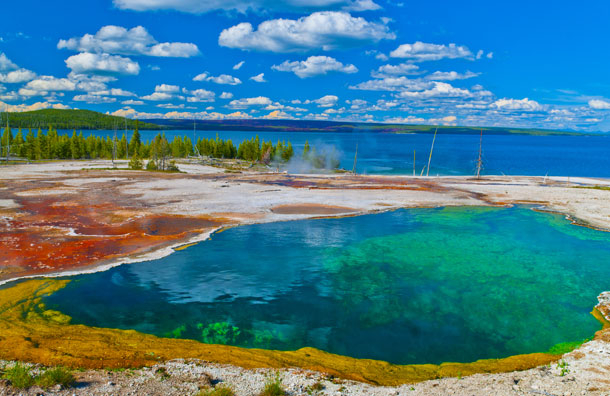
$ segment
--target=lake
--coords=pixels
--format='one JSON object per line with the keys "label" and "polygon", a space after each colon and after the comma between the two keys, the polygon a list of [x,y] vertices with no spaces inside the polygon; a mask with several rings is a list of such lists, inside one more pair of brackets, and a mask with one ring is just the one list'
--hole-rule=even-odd
{"label": "lake", "polygon": [[[604,135],[586,136],[539,136],[515,135],[483,135],[483,175],[532,175],[610,177],[610,137]],[[413,174],[413,151],[416,150],[415,172],[418,176],[428,161],[433,136],[429,134],[399,134],[374,132],[352,133],[296,132],[196,131],[196,137],[231,139],[235,145],[258,134],[261,139],[274,141],[283,140],[291,141],[297,154],[301,153],[305,140],[319,148],[334,148],[338,153],[343,168],[352,170],[355,151],[358,145],[357,172],[365,174]],[[438,134],[436,140],[430,167],[430,175],[471,175],[475,173],[479,147],[479,134]],[[193,130],[180,131],[171,130],[165,132],[170,141],[175,135],[187,136],[193,140]],[[83,131],[83,135],[93,134],[112,137],[113,131]],[[159,132],[155,131],[141,131],[143,140],[150,140]],[[71,130],[62,132],[72,134]]]}

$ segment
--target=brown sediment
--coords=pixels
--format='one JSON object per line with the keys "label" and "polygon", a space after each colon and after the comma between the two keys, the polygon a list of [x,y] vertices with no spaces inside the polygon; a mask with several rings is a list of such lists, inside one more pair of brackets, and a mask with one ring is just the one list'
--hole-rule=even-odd
{"label": "brown sediment", "polygon": [[281,214],[296,214],[319,215],[328,215],[357,212],[357,210],[352,208],[346,207],[328,205],[305,203],[303,204],[290,204],[280,205],[270,208],[274,213]]}
{"label": "brown sediment", "polygon": [[129,330],[109,329],[70,324],[70,318],[60,312],[46,309],[42,301],[43,297],[51,294],[64,287],[70,281],[62,280],[31,280],[0,289],[0,359],[33,362],[50,365],[91,368],[132,367],[150,366],[158,362],[178,358],[194,358],[224,364],[230,364],[248,368],[273,368],[296,367],[328,373],[343,378],[381,385],[396,385],[452,376],[463,376],[479,373],[497,373],[529,369],[558,360],[561,356],[541,353],[513,356],[507,358],[481,360],[471,363],[454,363],[411,365],[396,365],[381,361],[351,358],[332,354],[311,348],[305,348],[294,351],[277,351],[234,347],[222,345],[211,345],[189,340],[166,339]]}

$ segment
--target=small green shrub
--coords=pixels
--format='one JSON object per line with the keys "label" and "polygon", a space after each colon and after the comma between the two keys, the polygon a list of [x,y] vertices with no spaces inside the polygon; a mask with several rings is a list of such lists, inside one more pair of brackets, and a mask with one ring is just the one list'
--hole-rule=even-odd
{"label": "small green shrub", "polygon": [[235,396],[235,394],[233,390],[228,386],[224,385],[220,385],[215,388],[207,389],[201,391],[196,395],[199,396]]}
{"label": "small green shrub", "polygon": [[560,376],[562,376],[562,377],[570,373],[569,367],[569,363],[564,360],[560,360],[557,364],[557,369],[561,369]]}
{"label": "small green shrub", "polygon": [[267,381],[263,390],[258,396],[285,396],[287,393],[283,388],[281,379],[278,372],[274,377],[270,377]]}
{"label": "small green shrub", "polygon": [[129,168],[133,170],[140,170],[143,168],[143,164],[142,161],[136,153],[131,159],[129,163]]}
{"label": "small green shrub", "polygon": [[42,374],[36,378],[36,384],[44,388],[49,388],[56,385],[60,385],[64,388],[68,388],[72,386],[75,382],[75,378],[71,371],[63,367],[56,367],[47,370]]}
{"label": "small green shrub", "polygon": [[19,389],[26,389],[34,385],[35,379],[31,372],[30,368],[21,364],[22,363],[16,363],[15,365],[7,369],[6,370],[3,377],[8,380],[13,387]]}
{"label": "small green shrub", "polygon": [[309,386],[305,389],[308,394],[311,395],[316,394],[316,395],[323,391],[325,388],[325,386],[319,381],[313,384],[314,385]]}
{"label": "small green shrub", "polygon": [[161,368],[156,369],[155,373],[160,375],[162,381],[170,378],[171,376],[164,367],[159,367]]}
{"label": "small green shrub", "polygon": [[170,161],[167,167],[167,171],[174,172],[178,172],[179,170],[177,166],[175,161],[171,160],[173,161]]}
{"label": "small green shrub", "polygon": [[147,170],[158,170],[158,167],[155,161],[154,160],[150,160],[147,162],[146,169]]}

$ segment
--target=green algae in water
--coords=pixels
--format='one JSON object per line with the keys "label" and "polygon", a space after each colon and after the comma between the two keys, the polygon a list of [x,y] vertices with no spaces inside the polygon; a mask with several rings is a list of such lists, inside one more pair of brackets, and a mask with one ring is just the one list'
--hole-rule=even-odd
{"label": "green algae in water", "polygon": [[48,306],[70,315],[75,323],[136,330],[168,337],[196,339],[203,342],[273,349],[291,350],[309,346],[352,357],[379,359],[401,364],[452,361],[462,362],[549,350],[569,350],[601,327],[590,313],[600,292],[610,289],[610,234],[572,225],[559,215],[535,212],[526,208],[475,208],[414,209],[348,218],[300,221],[236,227],[215,235],[211,240],[159,260],[119,267],[103,273],[79,276],[65,288],[45,300]]}

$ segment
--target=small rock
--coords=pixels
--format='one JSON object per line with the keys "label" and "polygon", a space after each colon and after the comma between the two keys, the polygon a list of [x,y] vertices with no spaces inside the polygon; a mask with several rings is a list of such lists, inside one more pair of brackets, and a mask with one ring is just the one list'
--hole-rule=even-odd
{"label": "small rock", "polygon": [[519,391],[519,387],[517,385],[513,385],[512,387],[514,391]]}

